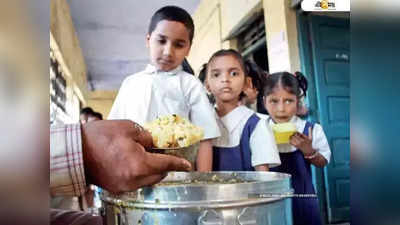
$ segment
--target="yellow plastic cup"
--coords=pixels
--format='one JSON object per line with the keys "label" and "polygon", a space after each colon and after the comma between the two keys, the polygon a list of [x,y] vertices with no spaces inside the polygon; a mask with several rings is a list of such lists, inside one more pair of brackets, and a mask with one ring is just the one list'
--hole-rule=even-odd
{"label": "yellow plastic cup", "polygon": [[272,130],[274,134],[275,139],[277,144],[285,144],[289,143],[290,139],[291,136],[297,131],[295,126],[293,123],[287,122],[289,123],[285,123],[273,124],[272,126]]}

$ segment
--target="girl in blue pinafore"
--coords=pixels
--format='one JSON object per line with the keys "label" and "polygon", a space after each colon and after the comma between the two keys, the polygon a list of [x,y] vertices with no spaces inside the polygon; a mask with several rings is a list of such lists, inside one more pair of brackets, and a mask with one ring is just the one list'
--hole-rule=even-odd
{"label": "girl in blue pinafore", "polygon": [[[278,147],[282,164],[270,170],[273,171],[287,173],[292,175],[291,179],[295,194],[316,194],[312,183],[311,168],[311,164],[321,168],[327,165],[329,161],[331,153],[327,139],[322,128],[319,124],[313,124],[296,116],[301,106],[301,98],[306,95],[307,85],[307,81],[304,76],[300,73],[291,74],[287,72],[270,74],[267,78],[264,89],[264,103],[269,115],[266,122],[270,125],[277,123],[281,123],[292,122],[296,127],[298,132],[291,136],[289,144],[279,144]],[[292,197],[293,225],[322,225],[319,209],[317,197]]]}
{"label": "girl in blue pinafore", "polygon": [[213,140],[213,171],[252,171],[257,170],[266,172],[271,165],[275,166],[280,164],[279,154],[277,148],[271,129],[266,125],[265,121],[260,119],[253,111],[244,106],[239,106],[242,93],[247,86],[245,77],[246,73],[243,60],[240,54],[234,50],[220,50],[213,54],[207,65],[206,87],[213,94],[215,101],[217,122],[219,126],[221,134],[219,138]]}

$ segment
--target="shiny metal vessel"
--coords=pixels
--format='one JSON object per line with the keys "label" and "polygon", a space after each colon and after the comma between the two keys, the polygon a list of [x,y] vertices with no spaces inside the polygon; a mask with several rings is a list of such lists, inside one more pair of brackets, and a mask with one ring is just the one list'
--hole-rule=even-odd
{"label": "shiny metal vessel", "polygon": [[134,192],[129,192],[118,196],[103,192],[102,197],[103,207],[101,211],[105,225],[132,225],[136,224],[147,225],[237,225],[292,225],[291,200],[290,196],[293,192],[290,183],[290,175],[271,172],[212,172],[208,173],[190,172],[172,172],[159,184],[155,186],[142,188]]}

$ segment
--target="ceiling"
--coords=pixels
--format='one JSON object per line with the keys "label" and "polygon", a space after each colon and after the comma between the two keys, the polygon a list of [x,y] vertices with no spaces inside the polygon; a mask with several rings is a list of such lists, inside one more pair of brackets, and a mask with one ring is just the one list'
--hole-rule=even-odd
{"label": "ceiling", "polygon": [[145,66],[149,61],[148,51],[145,45],[145,38],[151,17],[156,10],[166,5],[175,5],[184,8],[191,14],[193,14],[200,1],[196,0],[149,0],[145,1],[125,0],[112,1],[106,0],[67,0],[70,7],[71,15],[85,60],[87,67],[88,84],[89,90],[118,90],[122,81],[126,76],[144,69]]}

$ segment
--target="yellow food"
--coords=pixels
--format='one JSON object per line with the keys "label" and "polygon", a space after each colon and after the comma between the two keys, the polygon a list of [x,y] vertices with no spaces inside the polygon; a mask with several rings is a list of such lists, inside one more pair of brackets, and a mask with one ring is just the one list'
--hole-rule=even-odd
{"label": "yellow food", "polygon": [[166,116],[160,117],[153,121],[149,123],[144,125],[144,128],[149,131],[152,135],[153,141],[153,145],[158,148],[168,148],[187,147],[194,144],[198,142],[202,139],[204,134],[203,129],[199,127],[192,124],[186,119],[174,114]]}
{"label": "yellow food", "polygon": [[277,144],[284,144],[289,143],[290,137],[297,131],[295,125],[292,123],[278,123],[280,124],[276,124],[272,125],[272,130],[274,134],[275,138]]}

